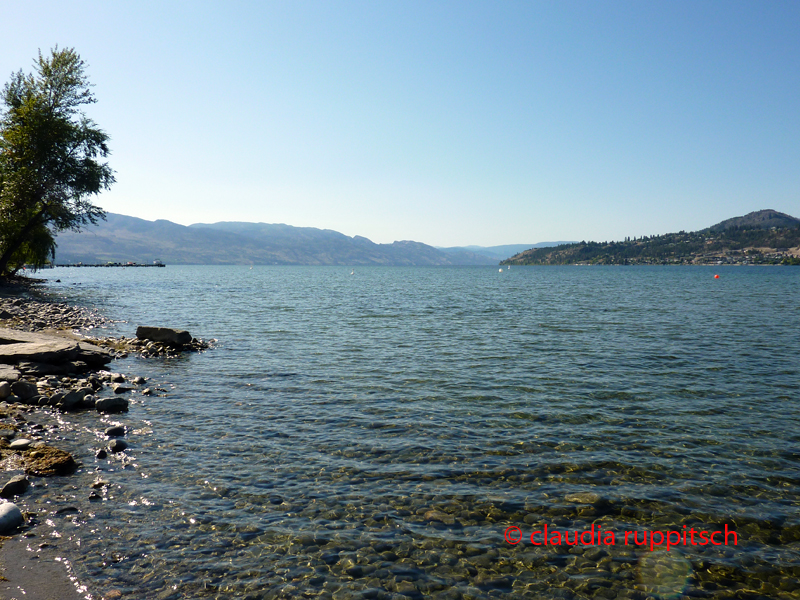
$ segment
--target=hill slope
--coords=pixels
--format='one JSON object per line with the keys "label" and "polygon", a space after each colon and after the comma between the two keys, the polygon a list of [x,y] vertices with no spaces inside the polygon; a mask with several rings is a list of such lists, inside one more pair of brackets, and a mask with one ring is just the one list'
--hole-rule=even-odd
{"label": "hill slope", "polygon": [[[771,210],[763,210],[725,221],[701,231],[689,233],[683,231],[659,236],[652,236],[620,242],[586,242],[562,245],[552,248],[529,249],[506,260],[501,264],[530,265],[600,264],[800,264],[800,220]],[[771,223],[779,223],[784,226],[776,226]]]}
{"label": "hill slope", "polygon": [[724,231],[737,228],[744,229],[769,229],[774,227],[779,228],[795,228],[800,226],[800,219],[798,219],[771,209],[752,212],[746,215],[725,220],[709,228],[709,230],[715,232]]}
{"label": "hill slope", "polygon": [[376,244],[361,236],[350,237],[335,231],[275,224],[228,222],[185,226],[163,220],[151,221],[110,213],[105,221],[80,233],[62,232],[57,239],[56,264],[123,262],[128,261],[146,263],[159,259],[168,264],[259,264],[300,265],[465,265],[498,264],[495,258],[467,252],[448,254],[424,244],[410,241],[398,241],[391,244]]}

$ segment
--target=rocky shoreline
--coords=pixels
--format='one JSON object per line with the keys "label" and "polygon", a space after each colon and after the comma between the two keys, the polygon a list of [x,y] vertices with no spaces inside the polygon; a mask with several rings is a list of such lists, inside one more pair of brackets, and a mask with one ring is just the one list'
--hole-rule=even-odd
{"label": "rocky shoreline", "polygon": [[[175,356],[183,352],[206,350],[210,344],[194,338],[187,332],[163,328],[139,327],[136,338],[87,336],[83,332],[93,332],[108,321],[97,311],[50,301],[38,293],[36,281],[24,280],[10,285],[0,285],[0,463],[6,477],[0,476],[0,536],[17,535],[23,539],[36,537],[35,530],[43,515],[23,511],[14,503],[35,493],[40,478],[70,475],[82,466],[69,452],[52,445],[60,434],[58,422],[53,417],[59,414],[80,411],[98,413],[98,440],[105,442],[95,449],[95,459],[103,461],[126,450],[128,426],[120,422],[111,426],[100,419],[105,415],[120,415],[128,411],[130,396],[160,394],[164,389],[148,387],[145,378],[117,373],[108,368],[113,361],[134,354],[144,357]],[[85,493],[90,501],[101,501],[112,483],[97,476]],[[7,564],[0,581],[11,575]],[[33,577],[33,586],[48,584]]]}

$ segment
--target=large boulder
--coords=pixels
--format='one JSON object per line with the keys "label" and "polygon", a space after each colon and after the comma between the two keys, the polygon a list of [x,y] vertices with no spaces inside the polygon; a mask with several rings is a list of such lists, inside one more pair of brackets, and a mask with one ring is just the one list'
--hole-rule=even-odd
{"label": "large boulder", "polygon": [[136,332],[137,339],[145,340],[149,340],[163,343],[175,346],[181,346],[192,343],[192,335],[187,331],[161,327],[138,326]]}
{"label": "large boulder", "polygon": [[79,346],[76,341],[53,335],[12,330],[3,328],[0,332],[0,363],[9,364],[14,364],[24,361],[54,364],[75,360],[79,353]]}

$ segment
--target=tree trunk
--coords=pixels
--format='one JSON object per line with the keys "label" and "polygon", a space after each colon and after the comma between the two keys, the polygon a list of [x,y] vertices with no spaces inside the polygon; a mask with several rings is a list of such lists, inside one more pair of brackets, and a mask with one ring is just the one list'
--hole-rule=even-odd
{"label": "tree trunk", "polygon": [[29,232],[38,225],[42,217],[46,212],[48,208],[43,208],[31,218],[28,222],[13,239],[11,243],[9,243],[0,257],[0,276],[5,276],[8,271],[8,263],[13,255],[25,241]]}

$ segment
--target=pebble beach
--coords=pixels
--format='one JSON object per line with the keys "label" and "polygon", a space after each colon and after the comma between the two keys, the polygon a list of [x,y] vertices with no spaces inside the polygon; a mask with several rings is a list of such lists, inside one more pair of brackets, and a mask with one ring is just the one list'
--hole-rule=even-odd
{"label": "pebble beach", "polygon": [[[58,597],[67,600],[81,597],[88,591],[69,570],[69,559],[58,555],[58,545],[48,530],[49,517],[77,512],[66,500],[62,505],[50,503],[42,512],[21,511],[13,502],[24,496],[28,502],[46,487],[46,477],[69,477],[76,472],[93,468],[79,462],[63,448],[64,437],[60,414],[79,412],[98,415],[95,422],[98,443],[93,456],[97,461],[110,460],[127,450],[125,417],[131,397],[158,394],[167,390],[148,388],[145,378],[111,371],[114,361],[134,353],[144,356],[175,356],[184,351],[206,349],[208,345],[196,339],[180,346],[145,339],[97,336],[107,320],[98,311],[52,301],[39,292],[39,281],[20,279],[14,283],[0,287],[0,337],[4,353],[0,357],[0,474],[0,533],[5,543],[0,553],[0,590],[11,598],[22,597],[29,599]],[[91,501],[101,501],[112,482],[98,475],[87,489],[80,491]],[[102,597],[114,598],[113,592]]]}

